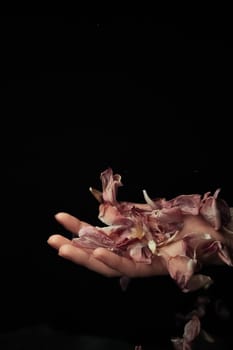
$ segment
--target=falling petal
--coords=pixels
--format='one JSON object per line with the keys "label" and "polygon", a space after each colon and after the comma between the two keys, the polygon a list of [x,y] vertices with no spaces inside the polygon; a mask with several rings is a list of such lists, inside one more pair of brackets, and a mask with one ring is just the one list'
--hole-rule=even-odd
{"label": "falling petal", "polygon": [[126,291],[128,287],[130,282],[130,278],[126,276],[122,276],[121,278],[120,276],[120,284],[122,291]]}
{"label": "falling petal", "polygon": [[91,186],[89,189],[90,191],[100,204],[101,203],[103,202],[103,199],[102,192],[98,191],[99,190],[93,189]]}

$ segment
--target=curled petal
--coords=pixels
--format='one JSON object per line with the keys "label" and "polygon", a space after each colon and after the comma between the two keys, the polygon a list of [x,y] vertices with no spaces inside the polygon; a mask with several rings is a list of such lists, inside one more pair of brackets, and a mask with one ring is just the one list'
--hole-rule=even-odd
{"label": "curled petal", "polygon": [[181,338],[173,338],[171,339],[173,346],[174,350],[191,350],[191,346],[185,339]]}
{"label": "curled petal", "polygon": [[146,190],[143,190],[143,195],[146,202],[152,209],[157,209],[157,207],[156,202],[151,199],[148,194]]}
{"label": "curled petal", "polygon": [[221,226],[221,217],[220,212],[217,205],[217,198],[219,191],[218,189],[213,196],[206,196],[204,200],[203,198],[201,209],[200,207],[200,213],[205,220],[213,226],[215,230],[219,230]]}
{"label": "curled petal", "polygon": [[111,204],[107,203],[101,203],[99,207],[99,214],[98,218],[105,224],[107,225],[124,224],[131,224],[132,222],[133,221],[129,218],[128,218],[123,214],[122,214],[116,206],[112,206]]}
{"label": "curled petal", "polygon": [[118,188],[119,187],[123,185],[121,181],[121,176],[118,174],[113,174],[113,172],[111,168],[109,168],[107,169],[101,173],[100,177],[102,182],[103,196],[103,200],[106,202],[108,202],[114,205],[115,204],[117,200],[116,200]]}
{"label": "curled petal", "polygon": [[129,254],[132,259],[136,262],[147,263],[145,264],[150,264],[152,260],[152,254],[150,250],[145,244],[141,243],[137,243],[135,244],[129,248]]}
{"label": "curled petal", "polygon": [[115,247],[115,242],[101,231],[94,227],[87,227],[89,228],[84,228],[80,231],[80,235],[79,237],[75,237],[72,241],[74,245],[78,245],[84,247],[94,249],[98,247],[113,248]]}
{"label": "curled petal", "polygon": [[211,284],[212,286],[213,281],[210,276],[208,276],[201,274],[193,274],[195,275],[191,276],[186,286],[183,290],[183,292],[190,292],[195,291],[202,288],[206,289],[210,287]]}
{"label": "curled petal", "polygon": [[200,205],[201,201],[201,197],[199,194],[196,194],[192,195],[181,195],[171,200],[173,206],[178,207],[179,207],[181,211],[183,214],[198,215],[199,213]]}
{"label": "curled petal", "polygon": [[91,187],[89,189],[92,194],[97,200],[100,204],[101,203],[103,202],[103,197],[102,192],[99,191]]}
{"label": "curled petal", "polygon": [[180,209],[178,208],[164,208],[160,210],[156,210],[154,213],[154,215],[159,222],[161,223],[172,224],[170,223],[176,224],[174,223],[181,224],[183,221],[183,217]]}
{"label": "curled petal", "polygon": [[178,285],[182,290],[186,291],[188,283],[190,279],[193,275],[194,274],[197,263],[196,261],[186,256],[175,256],[177,257],[173,257],[168,260],[168,270],[170,274],[171,277],[175,280]]}
{"label": "curled petal", "polygon": [[183,336],[186,340],[189,344],[190,343],[199,335],[200,331],[200,321],[198,317],[194,315],[191,320],[187,322],[184,328],[184,332]]}

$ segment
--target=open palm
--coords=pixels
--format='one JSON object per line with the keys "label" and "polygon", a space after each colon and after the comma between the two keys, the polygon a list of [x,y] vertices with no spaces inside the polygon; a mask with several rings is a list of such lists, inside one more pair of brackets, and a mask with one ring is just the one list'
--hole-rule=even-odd
{"label": "open palm", "polygon": [[[112,277],[127,276],[131,278],[136,277],[142,277],[168,274],[168,270],[160,257],[156,256],[153,259],[151,264],[136,263],[131,259],[117,255],[105,248],[87,249],[73,245],[72,240],[64,236],[55,234],[49,237],[48,242],[49,245],[57,250],[59,255],[60,256],[82,266],[108,277]],[[199,216],[191,216],[187,215],[184,221],[184,226],[179,234],[180,238],[191,231],[210,233],[215,239],[220,240],[223,238],[220,232],[216,231]],[[72,234],[77,234],[82,227],[88,225],[88,223],[84,222],[73,216],[67,213],[58,213],[55,217],[58,222]],[[179,240],[174,244],[179,244]]]}

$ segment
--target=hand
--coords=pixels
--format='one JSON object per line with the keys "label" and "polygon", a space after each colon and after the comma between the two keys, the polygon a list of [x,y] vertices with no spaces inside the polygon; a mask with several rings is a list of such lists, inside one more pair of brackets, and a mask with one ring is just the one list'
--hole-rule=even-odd
{"label": "hand", "polygon": [[[71,240],[61,235],[56,235],[56,234],[49,237],[48,244],[52,247],[58,250],[58,254],[62,257],[96,272],[108,277],[119,277],[123,275],[130,277],[140,277],[162,274],[167,274],[167,271],[161,263],[160,259],[154,259],[153,264],[150,265],[138,264],[127,258],[121,257],[105,248],[97,248],[94,250],[81,248],[73,245]],[[83,226],[88,225],[87,223],[82,221],[67,213],[59,213],[55,215],[56,220],[69,231],[75,235]]]}
{"label": "hand", "polygon": [[[131,278],[136,277],[143,277],[168,274],[168,270],[159,257],[155,256],[151,264],[136,263],[132,260],[118,255],[104,248],[97,248],[93,250],[79,247],[73,245],[71,240],[61,235],[51,235],[48,240],[48,244],[52,247],[58,250],[58,254],[62,257],[96,272],[108,277],[114,277],[127,276]],[[222,236],[219,232],[215,230],[199,216],[192,216],[186,215],[184,222],[184,226],[179,234],[179,238],[182,238],[185,234],[193,231],[202,233],[203,232],[211,234],[216,240],[222,240]],[[77,234],[82,227],[88,224],[69,214],[65,213],[58,213],[55,217],[57,221],[69,231],[74,234]],[[173,244],[173,250],[176,244],[179,244],[180,240]]]}

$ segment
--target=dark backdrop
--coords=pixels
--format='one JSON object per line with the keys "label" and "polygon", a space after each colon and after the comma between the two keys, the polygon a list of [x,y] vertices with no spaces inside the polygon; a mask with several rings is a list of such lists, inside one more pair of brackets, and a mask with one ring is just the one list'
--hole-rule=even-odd
{"label": "dark backdrop", "polygon": [[[4,333],[35,325],[45,324],[52,328],[69,332],[132,337],[133,341],[154,337],[155,332],[174,333],[174,312],[190,302],[196,296],[182,296],[169,278],[165,277],[132,281],[126,293],[121,292],[118,280],[110,280],[62,259],[45,242],[51,233],[64,232],[69,238],[69,233],[56,224],[53,215],[59,211],[66,211],[83,219],[97,224],[98,206],[88,189],[90,185],[100,189],[100,172],[110,166],[121,175],[124,187],[120,189],[119,198],[143,202],[142,189],[146,188],[151,197],[164,196],[169,198],[182,193],[202,193],[221,188],[221,195],[233,206],[232,177],[232,134],[230,125],[232,110],[228,81],[233,73],[230,65],[231,49],[227,28],[184,25],[161,23],[154,17],[114,16],[110,18],[51,16],[1,16],[6,46],[2,83],[5,122],[2,126],[2,204],[3,210],[1,244],[1,328]],[[232,277],[232,270],[225,268],[211,272],[217,280],[212,290],[214,295],[222,295],[229,303],[231,290],[227,281]]]}

